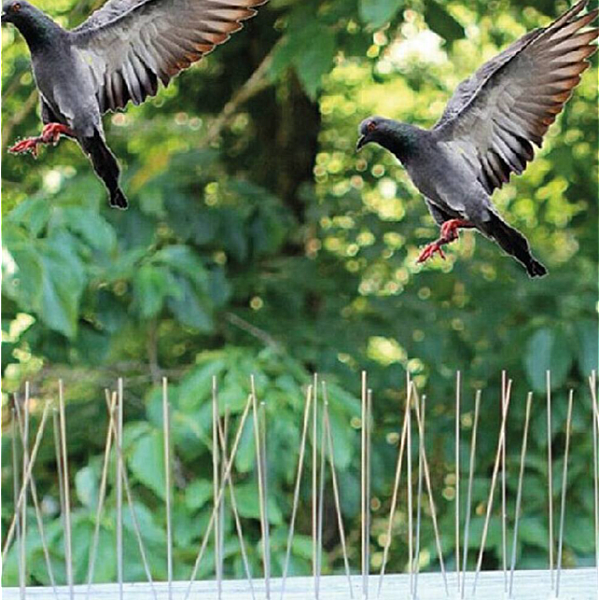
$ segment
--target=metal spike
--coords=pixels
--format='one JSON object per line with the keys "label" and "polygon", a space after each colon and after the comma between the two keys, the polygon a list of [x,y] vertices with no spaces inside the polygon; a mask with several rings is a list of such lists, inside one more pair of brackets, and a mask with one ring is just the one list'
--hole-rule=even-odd
{"label": "metal spike", "polygon": [[[420,562],[419,558],[420,554],[422,507],[423,479],[423,469],[422,456],[420,452],[418,452],[418,478],[417,501],[417,513],[416,536],[416,542],[414,562],[414,571],[415,575],[414,579],[414,583],[412,591],[412,596],[416,599],[418,590],[418,579],[420,568]],[[425,396],[422,396],[421,403],[421,413],[425,430]]]}
{"label": "metal spike", "polygon": [[502,445],[504,442],[506,430],[506,424],[510,400],[510,396],[512,383],[509,379],[506,389],[506,396],[502,400],[503,413],[496,456],[495,460],[487,506],[481,542],[476,569],[475,574],[473,588],[473,595],[475,593],[479,575],[481,568],[491,513],[498,472],[501,458]]}
{"label": "metal spike", "polygon": [[117,579],[119,595],[120,600],[123,600],[123,540],[122,536],[123,530],[122,493],[123,471],[122,462],[119,458],[121,454],[122,450],[123,412],[123,401],[124,397],[123,390],[123,380],[119,377],[117,386],[118,390],[117,419],[115,427],[116,431],[116,437],[115,439],[117,452],[115,457],[116,463],[116,544],[117,570]]}
{"label": "metal spike", "polygon": [[561,572],[562,568],[563,545],[564,533],[564,525],[566,506],[566,499],[569,451],[572,415],[573,401],[573,390],[570,390],[569,395],[566,428],[566,434],[563,467],[560,516],[559,533],[557,564],[557,571],[555,591],[555,598],[559,598]]}
{"label": "metal spike", "polygon": [[283,600],[285,590],[288,571],[295,524],[299,500],[300,487],[302,476],[304,457],[306,445],[309,419],[311,413],[312,391],[312,387],[310,384],[307,390],[300,447],[296,479],[295,483],[291,516],[286,547],[286,552],[282,578],[281,591],[281,600]]}
{"label": "metal spike", "polygon": [[552,423],[551,400],[551,374],[549,370],[546,373],[546,387],[547,409],[547,466],[548,488],[548,515],[549,523],[548,527],[549,563],[549,572],[550,576],[551,590],[554,590],[554,541],[553,524],[554,520],[553,499],[553,474],[552,470],[553,466],[552,453]]}
{"label": "metal spike", "polygon": [[[219,478],[220,474],[219,469],[218,421],[217,383],[215,375],[212,379],[212,453],[213,475],[213,506],[217,505],[217,498],[220,486]],[[217,583],[217,598],[220,600],[222,596],[222,560],[220,550],[221,527],[220,518],[215,521],[214,535],[215,543],[215,572]]]}
{"label": "metal spike", "polygon": [[467,564],[469,541],[470,526],[472,499],[472,492],[474,472],[477,438],[477,434],[481,397],[481,389],[476,392],[475,405],[475,410],[471,440],[468,483],[467,492],[466,514],[465,519],[463,541],[463,559],[461,587],[461,600],[465,598],[465,583],[467,568]]}
{"label": "metal spike", "polygon": [[[169,600],[172,600],[173,564],[172,551],[173,547],[172,538],[171,509],[172,486],[171,481],[171,452],[170,429],[171,425],[170,408],[168,397],[168,385],[167,378],[163,376],[162,383],[163,432],[165,473],[165,498],[166,518],[167,540],[167,564],[168,596]],[[220,587],[219,589],[219,599],[220,597]]]}
{"label": "metal spike", "polygon": [[455,423],[455,553],[457,593],[459,593],[461,588],[460,577],[460,421],[461,399],[461,374],[458,370],[456,373],[456,390]]}
{"label": "metal spike", "polygon": [[518,532],[520,513],[522,494],[522,488],[524,477],[525,461],[527,450],[528,435],[532,398],[532,393],[529,392],[527,399],[525,420],[521,453],[517,494],[515,513],[515,519],[511,559],[510,578],[508,594],[509,598],[513,598],[513,590],[514,574],[516,562]]}

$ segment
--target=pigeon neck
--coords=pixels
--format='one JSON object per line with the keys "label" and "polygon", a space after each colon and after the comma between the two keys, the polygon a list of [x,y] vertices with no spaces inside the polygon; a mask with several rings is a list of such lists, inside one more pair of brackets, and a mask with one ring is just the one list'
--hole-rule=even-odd
{"label": "pigeon neck", "polygon": [[404,123],[395,123],[392,135],[387,136],[383,144],[381,144],[403,162],[414,152],[417,141],[418,129],[412,126]]}
{"label": "pigeon neck", "polygon": [[56,42],[57,38],[63,32],[62,28],[49,17],[42,12],[37,10],[17,25],[18,29],[25,39],[29,47],[31,52],[43,49]]}

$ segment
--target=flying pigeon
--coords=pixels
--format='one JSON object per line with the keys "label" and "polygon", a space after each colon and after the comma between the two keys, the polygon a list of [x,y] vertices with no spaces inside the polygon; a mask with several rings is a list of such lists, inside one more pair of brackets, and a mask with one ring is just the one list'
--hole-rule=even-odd
{"label": "flying pigeon", "polygon": [[119,185],[120,170],[117,160],[106,144],[102,123],[102,114],[124,108],[130,100],[136,105],[157,93],[159,79],[165,87],[172,78],[221,44],[242,27],[241,22],[253,16],[264,0],[110,0],[77,28],[66,31],[43,12],[25,0],[8,0],[3,3],[2,23],[11,22],[24,37],[30,49],[35,79],[40,95],[42,120],[44,125],[41,135],[20,141],[8,151],[15,153],[31,152],[36,157],[39,144],[56,144],[62,135],[75,139],[89,158],[95,171],[108,190],[111,206],[126,209],[128,202]]}
{"label": "flying pigeon", "polygon": [[372,141],[390,151],[401,161],[415,185],[424,196],[430,213],[441,229],[441,236],[421,252],[417,262],[422,263],[437,253],[445,259],[442,246],[458,239],[458,228],[474,228],[498,244],[525,267],[530,277],[544,276],[548,270],[532,256],[526,237],[502,219],[491,202],[492,191],[508,182],[511,172],[521,174],[534,156],[533,145],[541,146],[543,136],[570,97],[597,46],[592,43],[598,36],[598,28],[583,29],[598,17],[598,9],[578,17],[589,0],[581,0],[549,26],[531,31],[483,66],[459,85],[438,122],[430,131],[378,116],[367,118],[360,124],[357,150]]}

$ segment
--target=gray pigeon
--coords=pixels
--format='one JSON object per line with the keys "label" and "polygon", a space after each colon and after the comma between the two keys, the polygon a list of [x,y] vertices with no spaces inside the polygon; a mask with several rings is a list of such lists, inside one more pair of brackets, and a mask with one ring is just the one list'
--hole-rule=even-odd
{"label": "gray pigeon", "polygon": [[40,136],[20,141],[9,150],[14,153],[31,151],[35,157],[39,144],[57,143],[61,134],[75,139],[90,159],[94,169],[109,191],[111,206],[125,209],[128,203],[119,185],[120,168],[115,157],[106,145],[101,118],[104,113],[124,108],[130,100],[136,105],[157,93],[159,79],[165,87],[172,78],[221,44],[242,27],[241,22],[257,13],[254,9],[267,0],[110,0],[77,28],[66,31],[40,10],[24,0],[8,0],[3,3],[2,23],[11,22],[23,35],[31,52],[34,76],[40,94],[42,119],[44,127]]}
{"label": "gray pigeon", "polygon": [[417,262],[424,262],[436,253],[444,257],[442,246],[458,238],[458,228],[472,227],[497,242],[503,250],[524,265],[530,277],[544,276],[548,270],[532,256],[526,237],[503,220],[491,203],[492,192],[508,181],[512,171],[520,175],[534,156],[532,143],[541,146],[543,136],[559,114],[589,64],[586,59],[596,51],[597,28],[581,30],[597,18],[597,9],[579,17],[589,0],[582,0],[547,27],[531,31],[483,66],[459,85],[437,124],[430,131],[377,116],[366,119],[360,124],[357,150],[370,142],[375,142],[390,151],[401,161],[415,185],[424,196],[430,213],[441,228],[440,238],[426,247]]}

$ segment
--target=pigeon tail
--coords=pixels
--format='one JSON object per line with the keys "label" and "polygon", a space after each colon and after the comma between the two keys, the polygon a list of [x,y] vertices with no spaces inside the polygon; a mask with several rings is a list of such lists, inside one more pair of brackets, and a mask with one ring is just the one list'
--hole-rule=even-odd
{"label": "pigeon tail", "polygon": [[533,257],[527,240],[524,235],[514,228],[509,225],[495,213],[490,213],[491,218],[483,224],[484,233],[495,240],[503,250],[522,264],[531,278],[546,276],[547,272],[546,267]]}
{"label": "pigeon tail", "polygon": [[110,196],[110,206],[125,209],[127,208],[128,204],[127,200],[119,186],[120,169],[117,160],[106,144],[99,131],[95,130],[93,136],[81,137],[79,141],[84,151],[90,159],[94,170],[106,186]]}

